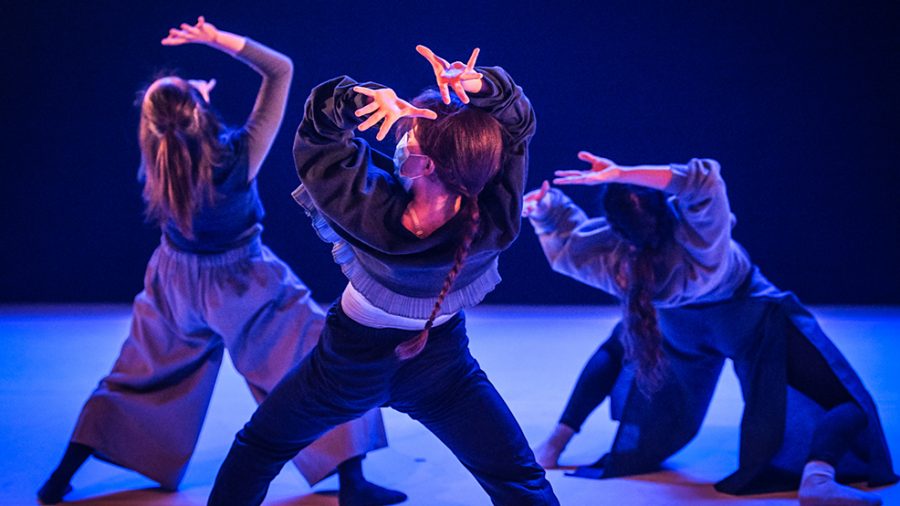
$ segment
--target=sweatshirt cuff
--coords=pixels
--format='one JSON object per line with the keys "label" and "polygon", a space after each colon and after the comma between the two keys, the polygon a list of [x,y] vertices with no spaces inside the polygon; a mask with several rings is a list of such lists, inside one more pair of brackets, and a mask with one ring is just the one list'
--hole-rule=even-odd
{"label": "sweatshirt cuff", "polygon": [[252,56],[254,52],[259,53],[260,51],[260,45],[254,40],[249,37],[244,37],[245,41],[244,46],[234,55],[237,57],[243,59],[252,59],[247,56],[253,57]]}
{"label": "sweatshirt cuff", "polygon": [[475,67],[475,71],[482,74],[482,89],[477,93],[469,93],[470,103],[476,107],[490,107],[501,101],[504,97],[504,83],[500,82],[502,69],[491,67]]}
{"label": "sweatshirt cuff", "polygon": [[687,165],[681,164],[670,164],[670,167],[672,175],[670,183],[662,190],[668,193],[677,195],[683,191],[687,183],[689,170]]}
{"label": "sweatshirt cuff", "polygon": [[569,200],[567,196],[559,190],[555,188],[551,188],[548,193],[549,199],[549,203],[546,211],[537,216],[533,215],[528,218],[536,233],[540,235],[550,233],[556,231],[560,222],[563,218]]}

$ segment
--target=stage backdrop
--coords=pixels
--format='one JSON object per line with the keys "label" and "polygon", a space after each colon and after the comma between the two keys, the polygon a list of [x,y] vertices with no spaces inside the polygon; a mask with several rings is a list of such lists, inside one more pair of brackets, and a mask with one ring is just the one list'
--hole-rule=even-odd
{"label": "stage backdrop", "polygon": [[[174,69],[189,77],[218,79],[212,101],[232,125],[243,121],[250,109],[260,78],[242,64],[202,46],[164,47],[158,43],[169,27],[203,14],[218,27],[253,37],[292,56],[297,70],[284,125],[258,179],[266,210],[264,241],[293,267],[323,301],[335,298],[346,283],[331,259],[329,246],[319,241],[289,194],[298,183],[291,157],[292,139],[310,87],[338,74],[382,82],[408,98],[432,82],[431,69],[413,48],[422,42],[447,58],[465,60],[474,46],[481,47],[480,64],[504,66],[528,94],[537,112],[538,130],[531,147],[530,189],[559,169],[584,168],[574,155],[584,148],[623,164],[683,162],[694,156],[720,160],[738,222],[734,234],[771,279],[811,303],[900,304],[900,250],[898,244],[900,37],[897,2],[665,2],[418,2],[284,1],[262,2],[118,1],[17,2],[4,8],[3,161],[0,302],[125,302],[141,289],[144,266],[159,238],[159,231],[143,222],[137,165],[135,92],[161,70]],[[602,303],[612,299],[550,271],[527,222],[518,241],[501,259],[502,283],[487,301],[493,303]],[[595,188],[570,191],[581,204],[592,207]]]}

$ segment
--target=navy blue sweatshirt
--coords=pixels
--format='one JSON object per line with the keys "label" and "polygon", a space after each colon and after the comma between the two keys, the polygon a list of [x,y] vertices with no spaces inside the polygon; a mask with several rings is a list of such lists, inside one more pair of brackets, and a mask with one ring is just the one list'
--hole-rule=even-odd
{"label": "navy blue sweatshirt", "polygon": [[[306,103],[305,114],[295,138],[294,157],[301,185],[294,194],[297,201],[305,207],[321,237],[334,245],[334,257],[354,287],[376,306],[392,314],[423,319],[428,317],[447,274],[452,267],[466,217],[459,214],[427,238],[418,238],[401,224],[401,218],[411,198],[395,175],[392,157],[375,150],[364,140],[354,136],[354,129],[364,120],[355,116],[354,111],[367,104],[371,99],[352,90],[359,83],[346,76],[327,81],[314,88]],[[497,265],[498,255],[515,241],[520,229],[522,197],[528,167],[528,144],[535,130],[534,113],[528,100],[502,67],[478,68],[485,78],[482,92],[471,95],[470,105],[491,114],[501,125],[503,137],[502,165],[497,176],[487,184],[479,196],[481,224],[466,261],[441,309],[441,314],[451,314],[480,302],[500,281]],[[366,82],[365,87],[380,87]]]}

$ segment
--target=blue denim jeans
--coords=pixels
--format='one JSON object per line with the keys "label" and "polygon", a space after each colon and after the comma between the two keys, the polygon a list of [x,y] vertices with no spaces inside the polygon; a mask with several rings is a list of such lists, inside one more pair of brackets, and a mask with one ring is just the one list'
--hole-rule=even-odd
{"label": "blue denim jeans", "polygon": [[559,505],[541,466],[537,465],[523,433],[505,403],[469,351],[463,313],[432,330],[427,345],[421,354],[405,362],[395,358],[394,348],[418,332],[364,327],[348,318],[337,303],[328,311],[325,329],[316,348],[278,384],[238,434],[217,476],[209,501],[211,505],[256,505],[262,502],[270,482],[288,460],[329,428],[357,417],[374,407],[388,405],[420,422],[440,439],[474,476],[496,505]]}

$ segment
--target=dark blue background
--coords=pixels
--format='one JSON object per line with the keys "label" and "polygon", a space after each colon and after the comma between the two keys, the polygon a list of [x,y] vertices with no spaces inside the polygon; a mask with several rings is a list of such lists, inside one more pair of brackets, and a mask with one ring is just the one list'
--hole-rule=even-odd
{"label": "dark blue background", "polygon": [[[233,125],[245,120],[259,82],[255,73],[222,54],[200,46],[169,48],[158,44],[169,27],[203,14],[220,28],[251,36],[292,56],[297,70],[285,122],[258,181],[267,210],[265,242],[292,266],[323,301],[337,296],[345,281],[289,194],[297,184],[290,148],[309,88],[338,73],[381,82],[410,97],[431,82],[431,71],[413,47],[422,42],[448,58],[465,60],[474,45],[481,48],[480,64],[504,66],[524,88],[537,110],[538,132],[532,145],[531,188],[560,168],[580,168],[575,152],[585,148],[624,164],[679,162],[698,155],[720,160],[739,223],[734,234],[773,281],[813,303],[900,303],[898,201],[900,45],[897,2],[583,2],[561,6],[556,2],[294,2],[23,2],[4,8],[3,163],[2,207],[4,224],[0,284],[1,302],[127,301],[140,290],[144,266],[158,240],[158,231],[143,222],[137,167],[135,92],[161,69],[177,69],[186,77],[219,79],[212,101]],[[610,298],[550,271],[527,223],[519,240],[500,260],[504,282],[487,300],[496,303],[597,303]],[[587,206],[595,190],[581,189],[570,193]]]}

